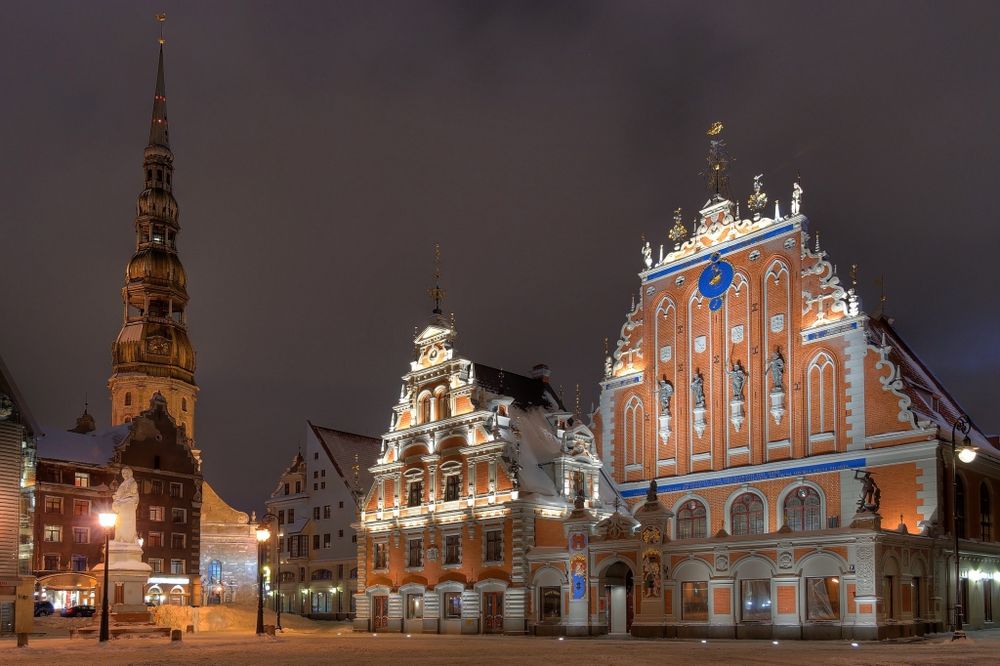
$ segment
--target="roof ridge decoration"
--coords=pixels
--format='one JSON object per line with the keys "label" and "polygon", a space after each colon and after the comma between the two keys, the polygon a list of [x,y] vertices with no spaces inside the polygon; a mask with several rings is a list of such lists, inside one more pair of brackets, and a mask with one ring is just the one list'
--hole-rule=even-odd
{"label": "roof ridge decoration", "polygon": [[[827,259],[827,253],[820,248],[818,230],[815,235],[815,250],[808,249],[808,233],[803,230],[801,248],[803,316],[802,328],[807,329],[811,327],[836,321],[848,316],[850,311],[858,312],[859,306],[856,293],[844,290],[834,264]],[[806,289],[807,278],[817,278],[810,289]],[[806,315],[812,313],[815,305],[815,312],[811,322],[806,319]],[[826,300],[832,301],[829,306],[823,306]],[[831,318],[835,314],[841,315]]]}
{"label": "roof ridge decoration", "polygon": [[880,343],[876,346],[869,341],[868,348],[878,354],[879,359],[875,364],[875,369],[880,370],[884,368],[888,369],[888,374],[878,378],[884,391],[888,391],[898,398],[898,406],[900,410],[897,415],[898,421],[909,424],[911,429],[916,430],[921,428],[921,424],[918,424],[916,415],[912,408],[912,399],[903,392],[903,385],[899,365],[890,360],[890,355],[893,350],[892,346],[887,342],[885,333],[883,330]]}

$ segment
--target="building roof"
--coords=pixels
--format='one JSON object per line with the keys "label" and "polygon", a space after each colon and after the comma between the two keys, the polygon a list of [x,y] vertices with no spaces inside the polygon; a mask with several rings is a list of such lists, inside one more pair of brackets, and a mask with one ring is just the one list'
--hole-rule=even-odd
{"label": "building roof", "polygon": [[2,356],[0,356],[0,392],[4,392],[9,393],[20,416],[22,423],[36,436],[42,432],[34,419],[23,396],[17,386],[10,371],[4,362]]}
{"label": "building roof", "polygon": [[207,481],[203,481],[202,488],[201,522],[224,523],[244,525],[249,524],[250,519],[247,513],[235,509],[229,505],[218,495]]}
{"label": "building roof", "polygon": [[315,425],[307,420],[308,426],[317,438],[337,472],[351,491],[357,496],[362,496],[372,485],[373,479],[368,467],[375,465],[381,448],[381,439],[347,432]]}
{"label": "building roof", "polygon": [[564,409],[559,397],[547,382],[540,378],[533,378],[474,362],[474,372],[477,383],[496,394],[508,396],[514,399],[514,404],[522,408],[526,408],[534,406],[543,406],[552,409]]}
{"label": "building roof", "polygon": [[45,427],[42,435],[37,438],[37,454],[39,458],[44,458],[104,465],[110,462],[114,454],[115,449],[129,434],[130,424],[124,424],[114,427],[84,434],[66,431],[60,428]]}

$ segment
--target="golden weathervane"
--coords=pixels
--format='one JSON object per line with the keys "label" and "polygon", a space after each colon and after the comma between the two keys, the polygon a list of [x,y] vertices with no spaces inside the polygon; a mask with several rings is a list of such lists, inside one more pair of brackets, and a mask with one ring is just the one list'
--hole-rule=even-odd
{"label": "golden weathervane", "polygon": [[435,304],[433,312],[436,314],[441,314],[440,304],[445,295],[445,291],[439,286],[441,272],[440,267],[440,245],[435,242],[434,279],[434,287],[428,290],[429,296],[434,300]]}
{"label": "golden weathervane", "polygon": [[716,121],[711,125],[707,131],[707,136],[716,136],[720,134],[724,127],[723,123],[720,121]]}
{"label": "golden weathervane", "polygon": [[165,44],[165,40],[163,36],[163,25],[167,18],[166,12],[155,14],[155,19],[159,24],[160,33],[159,36],[159,41],[160,45]]}

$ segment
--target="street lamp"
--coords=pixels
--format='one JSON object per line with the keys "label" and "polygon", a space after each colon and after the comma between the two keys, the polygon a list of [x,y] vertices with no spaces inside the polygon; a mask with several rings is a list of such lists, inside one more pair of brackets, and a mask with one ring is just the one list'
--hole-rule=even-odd
{"label": "street lamp", "polygon": [[[953,640],[966,637],[962,624],[963,615],[959,549],[958,520],[959,513],[957,504],[958,498],[958,479],[956,459],[967,464],[973,462],[977,455],[976,450],[971,444],[969,435],[971,428],[971,421],[966,415],[962,415],[953,425],[951,439],[951,446],[953,458],[953,485],[952,490],[954,550],[955,564],[955,591]],[[956,431],[964,434],[963,444],[961,448],[956,447]]]}
{"label": "street lamp", "polygon": [[256,538],[258,542],[258,603],[256,629],[257,636],[264,635],[263,614],[263,604],[264,578],[262,556],[264,544],[270,539],[270,531],[263,522],[256,529]]}
{"label": "street lamp", "polygon": [[109,640],[109,600],[108,595],[110,562],[109,564],[109,547],[111,530],[115,526],[117,518],[117,514],[113,513],[99,513],[99,525],[105,529],[104,579],[103,584],[101,620],[100,625],[99,642],[105,642]]}
{"label": "street lamp", "polygon": [[281,546],[283,538],[283,532],[278,531],[278,546],[276,550],[276,566],[275,595],[276,631],[282,631],[281,620],[282,605],[281,584],[282,580],[281,563]]}

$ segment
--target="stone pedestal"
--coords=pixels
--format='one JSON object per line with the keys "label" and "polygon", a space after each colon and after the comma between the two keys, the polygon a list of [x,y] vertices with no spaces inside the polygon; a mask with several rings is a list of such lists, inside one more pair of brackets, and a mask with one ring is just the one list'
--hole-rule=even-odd
{"label": "stone pedestal", "polygon": [[[108,597],[115,623],[142,622],[151,622],[151,617],[144,599],[145,588],[151,572],[151,566],[141,561],[142,549],[138,544],[114,541],[109,545],[109,582]],[[98,603],[103,602],[104,562],[93,567],[92,572],[98,582],[97,597]],[[122,590],[120,597],[117,593],[118,588]]]}
{"label": "stone pedestal", "polygon": [[730,401],[730,419],[733,426],[736,431],[739,432],[745,420],[744,409],[744,401],[741,399],[735,399]]}
{"label": "stone pedestal", "polygon": [[780,390],[770,392],[770,402],[771,400],[770,412],[774,420],[776,425],[780,425],[781,420],[785,412],[784,400],[785,398],[785,393]]}
{"label": "stone pedestal", "polygon": [[850,528],[858,528],[867,529],[875,531],[881,530],[881,521],[882,517],[877,513],[867,512],[855,513],[850,524]]}
{"label": "stone pedestal", "polygon": [[666,443],[671,433],[670,424],[671,416],[668,414],[659,415],[659,434],[662,441]]}
{"label": "stone pedestal", "polygon": [[706,428],[706,424],[705,420],[706,410],[704,407],[695,407],[692,411],[694,428],[699,438],[703,436]]}

